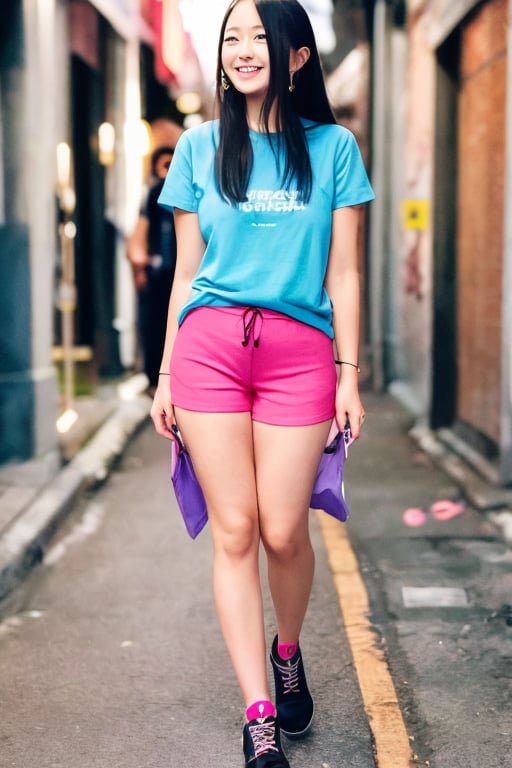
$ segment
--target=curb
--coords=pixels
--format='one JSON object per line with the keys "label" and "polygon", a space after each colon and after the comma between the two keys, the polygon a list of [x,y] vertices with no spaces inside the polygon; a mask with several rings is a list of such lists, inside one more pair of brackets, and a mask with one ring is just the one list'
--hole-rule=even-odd
{"label": "curb", "polygon": [[4,600],[35,565],[41,562],[50,540],[80,495],[95,488],[105,481],[128,443],[148,418],[151,402],[148,398],[139,397],[120,404],[87,444],[77,454],[41,491],[36,497],[15,519],[0,536],[0,601]]}

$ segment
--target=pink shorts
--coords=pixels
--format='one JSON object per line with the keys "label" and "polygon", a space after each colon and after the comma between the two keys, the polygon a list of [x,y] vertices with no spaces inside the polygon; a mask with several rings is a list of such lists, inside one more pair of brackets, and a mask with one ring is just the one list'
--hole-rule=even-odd
{"label": "pink shorts", "polygon": [[216,308],[204,307],[192,311],[185,317],[176,337],[170,365],[172,402],[176,407],[199,412],[250,412],[254,420],[274,425],[291,426],[309,425],[333,419],[335,411],[336,374],[332,340],[319,330],[281,314],[264,309],[248,308]]}

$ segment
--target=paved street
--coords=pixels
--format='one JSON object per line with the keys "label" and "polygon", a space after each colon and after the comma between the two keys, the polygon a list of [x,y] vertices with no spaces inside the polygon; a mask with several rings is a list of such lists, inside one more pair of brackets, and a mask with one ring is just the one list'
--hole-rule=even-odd
{"label": "paved street", "polygon": [[[386,652],[415,751],[434,768],[506,768],[511,765],[512,743],[512,626],[507,625],[503,607],[512,603],[512,549],[506,545],[490,514],[486,516],[467,505],[464,513],[448,521],[436,520],[428,510],[439,500],[463,500],[457,486],[432,466],[430,459],[407,440],[396,438],[409,424],[397,408],[386,408],[368,425],[367,450],[364,439],[354,448],[349,468],[351,504],[354,511],[349,527],[371,597],[372,622]],[[401,520],[406,508],[418,508],[428,513],[424,526],[408,528]],[[375,409],[380,403],[369,399]]]}
{"label": "paved street", "polygon": [[[49,552],[47,565],[32,578],[21,612],[13,622],[8,621],[0,638],[0,699],[1,765],[19,768],[94,768],[169,768],[241,765],[241,735],[243,708],[218,629],[211,598],[211,552],[208,532],[194,542],[189,540],[179,517],[168,479],[168,447],[147,427],[129,448],[120,471],[84,506],[81,527],[69,528],[71,538]],[[353,768],[370,768],[373,764],[370,736],[340,619],[339,609],[325,558],[320,556],[310,618],[302,642],[315,686],[318,719],[314,738],[288,749],[294,768],[316,768],[340,766],[340,755]],[[325,647],[332,661],[327,665],[316,648]],[[319,531],[315,524],[317,547],[322,547]]]}
{"label": "paved street", "polygon": [[[211,599],[211,549],[207,530],[194,542],[189,540],[177,511],[169,481],[168,448],[147,425],[130,444],[119,467],[100,490],[82,500],[46,554],[45,562],[17,592],[0,628],[0,765],[4,768],[203,768],[240,766],[243,707],[220,637]],[[347,470],[347,494],[353,514],[347,528],[370,599],[369,626],[389,665],[415,760],[391,768],[421,765],[442,768],[508,768],[512,735],[511,682],[511,632],[502,610],[512,596],[512,556],[492,521],[470,508],[446,523],[429,517],[421,528],[409,528],[401,518],[406,506],[426,509],[441,499],[456,499],[459,491],[406,436],[407,422],[391,401],[368,396],[367,434],[351,450]],[[316,704],[315,728],[303,743],[286,743],[292,768],[372,768],[375,764],[370,713],[373,705],[361,694],[352,648],[343,627],[341,611],[329,564],[330,552],[315,512],[311,517],[317,560],[315,585],[302,643]],[[379,699],[378,680],[372,697]]]}

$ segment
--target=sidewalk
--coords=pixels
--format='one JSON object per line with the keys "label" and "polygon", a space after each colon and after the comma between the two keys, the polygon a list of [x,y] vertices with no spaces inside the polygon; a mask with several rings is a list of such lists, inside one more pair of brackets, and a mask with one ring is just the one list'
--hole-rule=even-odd
{"label": "sidewalk", "polygon": [[[97,397],[80,400],[76,405],[79,417],[76,427],[62,440],[62,454],[69,460],[64,465],[58,453],[20,465],[11,465],[0,468],[0,603],[33,566],[40,562],[52,536],[80,495],[104,482],[117,459],[121,456],[127,444],[148,417],[151,401],[144,393],[139,376],[126,382],[102,389]],[[407,415],[390,395],[376,395],[367,392],[365,398],[378,405],[378,412],[396,419],[403,417],[403,428],[398,439],[406,443],[412,438],[420,449],[428,455],[435,466],[443,471],[455,484],[471,506],[486,515],[502,534],[505,541],[512,543],[512,490],[494,487],[476,474],[464,461],[426,429],[413,428]],[[381,450],[377,441],[375,451]],[[365,450],[372,450],[368,443]]]}
{"label": "sidewalk", "polygon": [[78,418],[76,423],[61,440],[61,450],[28,462],[0,467],[0,603],[33,566],[40,562],[52,536],[80,495],[104,482],[129,441],[148,417],[151,401],[143,392],[146,382],[145,377],[135,376],[119,384],[100,388],[96,397],[79,398],[74,405]]}

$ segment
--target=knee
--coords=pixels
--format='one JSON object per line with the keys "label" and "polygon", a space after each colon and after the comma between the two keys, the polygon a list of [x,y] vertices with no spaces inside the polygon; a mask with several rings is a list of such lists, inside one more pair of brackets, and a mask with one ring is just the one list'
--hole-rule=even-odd
{"label": "knee", "polygon": [[233,560],[240,560],[252,556],[257,556],[259,537],[259,532],[257,523],[250,518],[240,515],[239,519],[232,520],[229,524],[217,525],[213,525],[213,536],[215,552],[216,556],[221,556]]}
{"label": "knee", "polygon": [[285,530],[266,531],[262,536],[263,543],[267,556],[283,562],[289,562],[304,555],[308,551],[312,549],[308,533],[306,532],[293,531]]}

